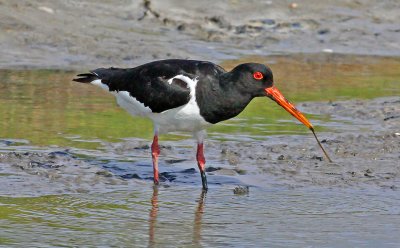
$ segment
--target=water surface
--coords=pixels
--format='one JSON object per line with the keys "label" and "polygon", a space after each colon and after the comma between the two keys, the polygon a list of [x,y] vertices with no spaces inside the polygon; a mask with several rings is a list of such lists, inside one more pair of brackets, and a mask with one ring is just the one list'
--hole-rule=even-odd
{"label": "water surface", "polygon": [[[146,119],[131,116],[117,106],[113,96],[96,87],[70,81],[77,72],[50,71],[44,70],[26,71],[0,70],[0,116],[4,121],[0,123],[0,138],[28,139],[34,145],[52,145],[88,148],[97,148],[100,140],[115,141],[121,138],[134,137],[150,139],[152,135],[152,123]],[[400,77],[400,60],[395,58],[360,57],[332,55],[320,55],[306,56],[299,55],[290,57],[285,56],[267,57],[250,57],[239,60],[227,61],[222,64],[227,70],[240,63],[252,61],[268,64],[273,69],[276,85],[291,102],[315,101],[332,101],[340,99],[364,98],[373,98],[383,96],[394,96],[400,94],[400,87],[398,81]],[[303,134],[309,131],[268,98],[264,97],[253,100],[246,109],[236,118],[219,124],[209,129],[209,137],[219,139],[262,138],[272,134]],[[325,130],[324,122],[330,121],[328,116],[308,115],[318,130]],[[187,134],[178,133],[162,137],[168,140],[187,138]]]}
{"label": "water surface", "polygon": [[24,247],[29,246],[42,247],[65,246],[79,247],[88,245],[108,247],[112,246],[151,247],[224,247],[229,246],[242,247],[251,246],[259,247],[397,247],[400,241],[398,236],[400,219],[399,196],[396,192],[368,192],[360,190],[338,190],[332,191],[313,189],[299,190],[251,188],[249,195],[236,196],[228,187],[213,188],[204,196],[198,188],[174,186],[153,191],[151,186],[147,185],[139,189],[105,194],[47,196],[31,198],[0,197],[0,244],[9,247]]}

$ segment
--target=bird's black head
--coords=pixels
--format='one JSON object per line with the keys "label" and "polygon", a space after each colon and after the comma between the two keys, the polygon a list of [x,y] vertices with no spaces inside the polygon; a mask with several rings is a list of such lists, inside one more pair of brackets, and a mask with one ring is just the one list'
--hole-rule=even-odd
{"label": "bird's black head", "polygon": [[281,106],[305,125],[313,131],[313,126],[304,116],[301,112],[297,110],[295,106],[288,101],[282,94],[273,84],[273,77],[271,69],[266,66],[262,64],[254,63],[244,63],[246,64],[241,64],[234,68],[229,74],[229,79],[237,90],[243,95],[246,94],[251,97],[266,96],[270,98]]}
{"label": "bird's black head", "polygon": [[237,66],[230,72],[230,76],[229,80],[234,83],[236,88],[240,90],[242,93],[246,92],[251,94],[253,97],[260,96],[265,96],[265,89],[273,86],[273,76],[272,72],[270,68],[262,64],[254,63],[244,63],[246,64],[241,64]]}

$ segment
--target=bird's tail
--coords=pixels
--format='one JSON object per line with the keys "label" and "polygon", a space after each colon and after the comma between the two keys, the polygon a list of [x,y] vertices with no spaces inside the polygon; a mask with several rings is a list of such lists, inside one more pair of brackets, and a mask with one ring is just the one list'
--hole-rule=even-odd
{"label": "bird's tail", "polygon": [[80,74],[77,75],[77,78],[75,78],[72,80],[78,82],[83,83],[90,83],[94,81],[95,80],[99,79],[98,75],[94,74],[96,73],[91,72],[90,73],[86,73]]}
{"label": "bird's tail", "polygon": [[112,68],[100,68],[93,70],[88,73],[78,74],[77,77],[72,80],[77,82],[84,83],[91,83],[96,80],[100,79],[102,83],[107,85],[111,87],[113,83],[113,82],[118,81],[120,80],[122,75],[126,70],[127,69],[116,68],[110,67]]}

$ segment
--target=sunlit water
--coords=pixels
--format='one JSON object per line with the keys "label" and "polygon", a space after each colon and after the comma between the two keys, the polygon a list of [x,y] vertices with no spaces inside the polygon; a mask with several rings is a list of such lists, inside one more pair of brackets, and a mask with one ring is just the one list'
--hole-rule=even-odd
{"label": "sunlit water", "polygon": [[[151,122],[142,118],[133,118],[117,105],[113,96],[94,86],[70,81],[78,72],[46,71],[18,71],[0,70],[0,116],[4,121],[0,122],[0,138],[16,138],[29,140],[33,145],[52,145],[88,148],[95,148],[99,146],[95,139],[111,141],[117,141],[121,138],[134,137],[150,139],[153,135]],[[391,58],[357,57],[333,55],[297,56],[292,57],[251,57],[233,61],[224,61],[223,66],[229,69],[240,63],[252,61],[269,64],[274,73],[275,84],[288,99],[295,103],[305,101],[326,101],[342,99],[365,98],[400,95],[399,76],[400,59]],[[273,134],[304,134],[310,132],[268,98],[255,98],[239,116],[210,128],[208,132],[211,139],[258,139]],[[323,130],[329,120],[327,116],[308,115],[318,130]],[[188,138],[187,134],[172,134],[161,139],[166,140]]]}
{"label": "sunlit water", "polygon": [[199,188],[177,186],[166,188],[162,187],[154,192],[149,185],[139,189],[103,194],[83,194],[59,196],[46,196],[35,198],[23,198],[1,197],[0,243],[5,246],[32,247],[68,246],[73,247],[91,246],[112,247],[199,247],[225,247],[230,246],[245,247],[398,247],[400,240],[399,236],[400,210],[399,204],[400,196],[395,192],[365,192],[361,190],[320,190],[316,189],[298,190],[277,189],[271,190],[251,188],[248,195],[237,196],[227,187],[212,188],[206,196],[202,195]]}
{"label": "sunlit water", "polygon": [[[57,246],[82,247],[231,247],[397,247],[400,243],[400,196],[396,191],[347,188],[343,189],[318,187],[292,188],[252,186],[248,195],[234,195],[235,179],[228,177],[224,178],[221,185],[214,182],[219,177],[211,177],[211,188],[207,194],[201,194],[198,174],[153,189],[150,179],[120,187],[110,185],[90,193],[51,195],[25,192],[0,196],[0,245],[4,247],[52,247]],[[147,170],[151,177],[151,166],[139,168],[142,163],[150,163],[143,150],[115,156],[104,151],[103,142],[120,142],[122,138],[133,137],[150,140],[152,133],[151,123],[145,119],[133,118],[117,107],[113,98],[98,88],[71,82],[75,72],[47,71],[17,71],[1,70],[0,75],[0,140],[14,142],[12,146],[0,146],[0,151],[22,151],[63,148],[68,147],[79,157],[92,161],[94,166],[102,166],[116,175],[125,168],[136,165],[138,170]],[[328,55],[300,56],[291,57],[245,58],[238,61],[228,61],[223,64],[227,69],[246,60],[270,64],[274,72],[277,87],[293,102],[312,101],[322,101],[400,95],[400,59]],[[274,134],[303,134],[308,131],[266,97],[254,100],[243,113],[236,118],[209,129],[209,140],[258,140]],[[179,148],[191,146],[185,134],[178,133],[161,137]],[[335,131],[335,126],[329,123],[329,117],[310,114],[319,131]],[[181,170],[184,160],[171,166],[170,170]],[[186,152],[177,158],[187,157]],[[0,175],[0,181],[8,175]]]}

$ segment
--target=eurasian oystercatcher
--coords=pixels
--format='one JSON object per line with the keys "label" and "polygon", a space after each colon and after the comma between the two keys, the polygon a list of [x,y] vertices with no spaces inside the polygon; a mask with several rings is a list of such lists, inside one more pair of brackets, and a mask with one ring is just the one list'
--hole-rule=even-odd
{"label": "eurasian oystercatcher", "polygon": [[313,127],[309,121],[287,100],[274,85],[272,72],[270,68],[262,64],[254,63],[247,63],[238,65],[232,71],[228,72],[218,65],[204,61],[171,59],[167,60],[156,61],[128,69],[116,68],[101,68],[79,75],[74,81],[82,83],[90,83],[98,86],[114,94],[119,105],[132,115],[144,116],[150,118],[154,125],[154,138],[151,146],[154,178],[154,183],[159,184],[158,167],[158,159],[160,152],[158,141],[158,134],[174,131],[190,131],[197,140],[197,160],[202,180],[202,185],[204,190],[208,189],[205,168],[204,147],[203,142],[206,134],[205,129],[212,125],[236,116],[245,108],[254,97],[267,96],[276,102],[311,130],[315,135]]}

